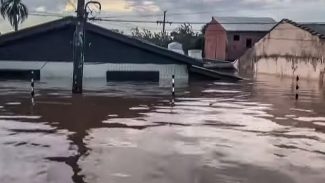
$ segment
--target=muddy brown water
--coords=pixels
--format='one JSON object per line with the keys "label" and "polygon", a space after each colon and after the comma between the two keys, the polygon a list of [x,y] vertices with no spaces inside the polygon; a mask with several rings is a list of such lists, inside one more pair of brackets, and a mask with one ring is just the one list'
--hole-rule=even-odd
{"label": "muddy brown water", "polygon": [[219,182],[232,183],[325,183],[325,91],[313,82],[300,82],[299,101],[295,100],[295,84],[289,79],[282,79],[268,76],[261,77],[254,81],[244,81],[236,83],[218,82],[193,82],[188,87],[178,88],[175,106],[170,105],[170,89],[157,86],[151,83],[137,83],[109,84],[105,87],[87,89],[84,95],[72,96],[68,88],[56,88],[47,83],[36,83],[36,105],[32,107],[29,95],[29,83],[4,81],[0,83],[0,183],[28,182],[39,183],[49,182],[54,183],[67,183],[71,182],[84,183],[211,183]]}

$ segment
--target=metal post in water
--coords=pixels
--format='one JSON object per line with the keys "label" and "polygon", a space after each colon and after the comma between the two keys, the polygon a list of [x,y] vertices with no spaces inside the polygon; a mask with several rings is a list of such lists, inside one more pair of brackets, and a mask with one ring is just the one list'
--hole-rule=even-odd
{"label": "metal post in water", "polygon": [[82,85],[83,81],[83,76],[84,56],[84,42],[85,38],[84,36],[85,34],[84,27],[86,19],[85,14],[85,0],[78,0],[77,11],[77,15],[76,28],[74,33],[73,42],[73,77],[72,92],[75,94],[81,94],[83,89]]}
{"label": "metal post in water", "polygon": [[299,84],[299,80],[300,80],[299,76],[297,76],[296,81],[296,97],[295,97],[297,101],[299,98],[299,88],[300,90]]}
{"label": "metal post in water", "polygon": [[171,104],[174,105],[175,103],[175,75],[172,75],[172,99]]}
{"label": "metal post in water", "polygon": [[31,97],[32,105],[35,105],[35,100],[34,99],[35,95],[35,91],[34,86],[35,88],[34,79],[34,71],[31,71]]}
{"label": "metal post in water", "polygon": [[90,4],[94,4],[98,6],[99,10],[101,10],[101,3],[97,1],[92,0],[85,3],[85,0],[78,0],[77,9],[77,15],[76,28],[74,33],[73,42],[73,83],[72,92],[75,94],[81,94],[83,91],[83,70],[85,58],[85,35],[86,33],[85,28],[88,17],[88,15],[87,8],[88,10]]}

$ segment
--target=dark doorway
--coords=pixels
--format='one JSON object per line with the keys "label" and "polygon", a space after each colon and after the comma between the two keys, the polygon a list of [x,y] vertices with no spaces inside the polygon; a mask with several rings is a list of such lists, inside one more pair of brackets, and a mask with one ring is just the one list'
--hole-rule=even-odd
{"label": "dark doorway", "polygon": [[107,82],[122,81],[144,81],[155,82],[159,82],[159,72],[157,71],[108,71],[107,74]]}
{"label": "dark doorway", "polygon": [[246,42],[246,48],[251,48],[252,46],[252,39],[247,39]]}
{"label": "dark doorway", "polygon": [[232,40],[236,41],[240,41],[240,35],[234,35],[234,39]]}

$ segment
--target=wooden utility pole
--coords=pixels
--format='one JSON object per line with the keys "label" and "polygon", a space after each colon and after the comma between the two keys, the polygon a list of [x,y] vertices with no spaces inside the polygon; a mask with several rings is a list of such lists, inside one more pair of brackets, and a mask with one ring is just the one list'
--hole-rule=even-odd
{"label": "wooden utility pole", "polygon": [[77,18],[76,27],[73,40],[73,83],[72,92],[75,94],[81,94],[83,90],[83,85],[82,87],[83,81],[83,75],[84,55],[85,34],[84,26],[86,21],[85,2],[85,0],[78,0],[77,11]]}
{"label": "wooden utility pole", "polygon": [[77,17],[84,17],[85,13],[85,0],[78,0],[77,9]]}
{"label": "wooden utility pole", "polygon": [[164,11],[163,22],[163,35],[167,34],[166,33],[166,15],[167,11]]}

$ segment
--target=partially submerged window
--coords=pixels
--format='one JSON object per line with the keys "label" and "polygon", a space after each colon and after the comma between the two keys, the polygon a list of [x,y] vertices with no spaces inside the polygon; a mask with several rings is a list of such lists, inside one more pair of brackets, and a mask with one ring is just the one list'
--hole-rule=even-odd
{"label": "partially submerged window", "polygon": [[252,39],[247,39],[246,42],[246,48],[252,48]]}
{"label": "partially submerged window", "polygon": [[[36,80],[40,80],[40,70],[24,70],[6,69],[0,69],[0,80],[31,80],[32,78],[33,77],[35,81]],[[32,71],[34,72],[33,76],[32,75]]]}
{"label": "partially submerged window", "polygon": [[159,72],[157,71],[107,71],[107,82],[114,82],[119,81],[117,82],[126,81],[140,81],[155,82],[159,82]]}
{"label": "partially submerged window", "polygon": [[240,41],[240,35],[234,35],[234,39],[233,37],[234,41]]}

